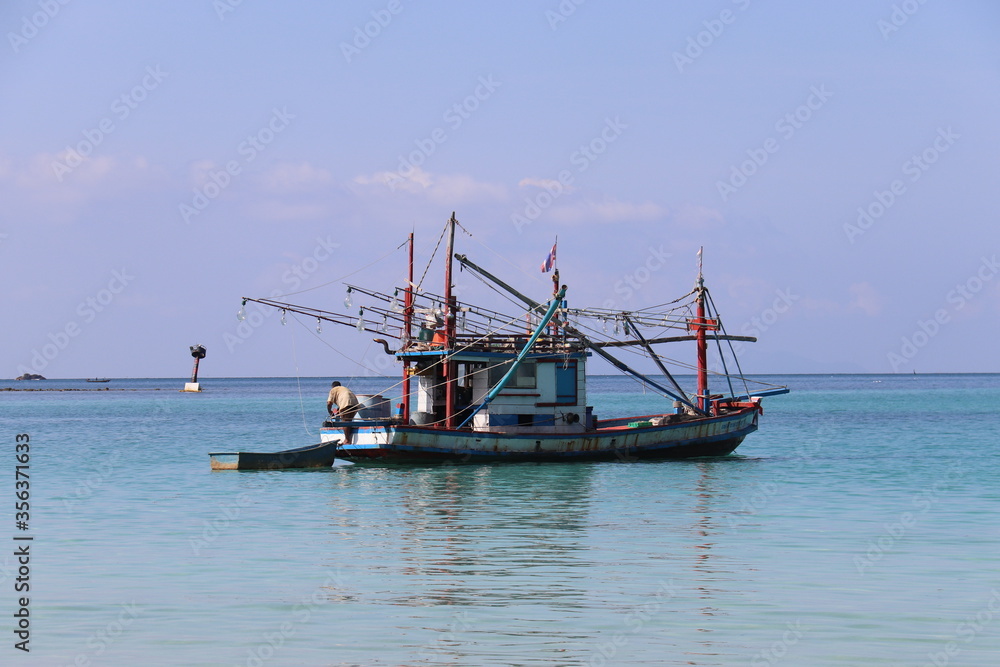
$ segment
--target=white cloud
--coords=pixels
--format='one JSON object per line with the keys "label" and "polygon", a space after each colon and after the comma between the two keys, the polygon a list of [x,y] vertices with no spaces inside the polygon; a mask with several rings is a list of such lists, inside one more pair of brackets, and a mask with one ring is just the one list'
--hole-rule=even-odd
{"label": "white cloud", "polygon": [[271,192],[278,193],[292,193],[316,190],[327,190],[333,182],[332,174],[327,170],[315,167],[306,161],[301,163],[280,163],[266,170],[260,177],[264,188]]}
{"label": "white cloud", "polygon": [[601,201],[583,201],[554,206],[545,214],[553,221],[565,224],[577,224],[600,223],[605,224],[631,222],[647,222],[661,219],[665,217],[667,213],[666,209],[649,202],[639,204],[611,199]]}
{"label": "white cloud", "polygon": [[56,154],[40,153],[31,157],[23,167],[17,168],[8,163],[5,176],[13,179],[17,187],[33,190],[47,190],[58,198],[60,192],[64,195],[84,186],[89,188],[105,180],[118,165],[115,159],[109,156],[89,157],[75,160],[66,150]]}
{"label": "white cloud", "polygon": [[518,187],[534,187],[547,190],[551,192],[561,191],[562,194],[568,194],[573,192],[577,189],[569,183],[565,185],[556,180],[552,179],[525,178],[518,182]]}
{"label": "white cloud", "polygon": [[0,159],[0,191],[3,195],[8,215],[13,218],[29,219],[34,223],[56,222],[65,223],[75,221],[87,204],[111,197],[119,197],[121,193],[145,185],[154,175],[154,171],[142,155],[128,158],[105,155],[80,159],[64,151],[57,153],[38,153],[24,160]]}
{"label": "white cloud", "polygon": [[867,282],[858,283],[852,284],[849,289],[853,297],[849,306],[854,309],[859,309],[869,316],[875,316],[881,313],[884,303],[884,301],[872,285]]}
{"label": "white cloud", "polygon": [[396,172],[377,172],[371,175],[362,175],[353,179],[353,184],[383,194],[387,191],[391,193],[405,193],[424,197],[432,203],[453,206],[464,203],[505,201],[508,197],[507,190],[503,185],[481,182],[466,174],[432,174],[419,168],[415,168],[404,177]]}
{"label": "white cloud", "polygon": [[189,171],[192,182],[196,187],[200,187],[211,181],[211,176],[213,172],[223,172],[225,167],[221,167],[211,159],[203,159],[193,162],[189,167]]}
{"label": "white cloud", "polygon": [[316,220],[331,216],[330,208],[322,203],[294,201],[285,201],[271,198],[261,201],[253,202],[247,211],[247,215],[258,219],[284,222],[310,220]]}
{"label": "white cloud", "polygon": [[724,216],[719,210],[699,205],[691,204],[684,204],[677,209],[673,217],[675,222],[680,226],[700,230],[707,228],[713,228],[721,226],[725,224]]}

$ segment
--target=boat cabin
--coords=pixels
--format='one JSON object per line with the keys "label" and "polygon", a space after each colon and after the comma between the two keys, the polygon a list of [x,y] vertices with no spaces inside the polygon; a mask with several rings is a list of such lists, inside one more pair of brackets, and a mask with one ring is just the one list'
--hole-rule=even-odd
{"label": "boat cabin", "polygon": [[[410,424],[463,427],[478,431],[500,432],[569,433],[582,432],[593,427],[592,407],[587,405],[586,384],[586,362],[589,352],[558,337],[542,337],[518,366],[501,391],[469,421],[469,417],[510,369],[528,336],[502,336],[479,340],[459,335],[455,353],[436,341],[416,341],[396,356],[408,366],[409,377],[414,381],[414,402],[410,410]],[[448,382],[453,381],[453,406],[448,407]]]}

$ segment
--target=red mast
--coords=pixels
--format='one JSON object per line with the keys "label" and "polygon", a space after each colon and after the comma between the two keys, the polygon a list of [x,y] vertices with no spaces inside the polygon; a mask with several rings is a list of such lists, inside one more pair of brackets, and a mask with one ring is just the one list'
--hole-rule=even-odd
{"label": "red mast", "polygon": [[705,312],[705,300],[702,274],[699,274],[698,283],[696,336],[697,346],[697,385],[698,407],[707,413],[709,409],[707,365],[706,323]]}
{"label": "red mast", "polygon": [[[414,235],[412,231],[408,238],[408,270],[407,285],[404,291],[403,335],[401,337],[402,348],[404,351],[409,344],[412,328],[413,299],[414,257]],[[404,424],[408,424],[410,415],[410,378],[409,369],[410,365],[408,361],[403,362],[403,418]]]}
{"label": "red mast", "polygon": [[696,285],[697,297],[697,305],[696,318],[688,318],[688,329],[695,331],[697,350],[697,387],[696,406],[707,414],[710,412],[710,405],[708,381],[706,331],[718,329],[718,319],[706,319],[706,291],[704,284],[702,266],[702,247],[698,252],[699,265]]}
{"label": "red mast", "polygon": [[[456,315],[457,305],[452,294],[452,270],[454,247],[455,226],[457,222],[454,211],[448,223],[449,231],[445,269],[444,311],[446,343],[444,353],[449,356],[454,349],[456,342]],[[454,412],[456,389],[456,362],[448,360],[444,363],[443,368],[445,380],[445,428],[455,428]]]}

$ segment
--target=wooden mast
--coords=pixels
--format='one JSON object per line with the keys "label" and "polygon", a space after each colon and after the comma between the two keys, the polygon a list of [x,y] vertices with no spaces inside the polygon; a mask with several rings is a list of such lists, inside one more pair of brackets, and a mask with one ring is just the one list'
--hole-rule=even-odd
{"label": "wooden mast", "polygon": [[[403,334],[401,338],[401,349],[404,350],[408,347],[412,330],[413,300],[414,258],[414,234],[412,231],[408,237],[408,268],[407,285],[404,291],[404,303]],[[403,423],[408,425],[410,416],[410,361],[403,361]]]}
{"label": "wooden mast", "polygon": [[[452,292],[452,275],[456,218],[454,211],[448,223],[448,238],[445,271],[444,309],[445,331],[446,340],[444,353],[450,357],[456,345],[456,304]],[[443,367],[445,382],[445,428],[455,428],[455,400],[457,380],[456,376],[457,366],[456,362],[449,360],[444,363]]]}
{"label": "wooden mast", "polygon": [[697,306],[696,317],[687,321],[689,329],[694,329],[697,348],[697,388],[696,397],[698,408],[706,414],[710,414],[711,401],[709,396],[707,358],[707,330],[715,331],[719,329],[718,319],[706,319],[706,290],[704,284],[702,262],[703,247],[698,250],[698,276],[696,284],[697,298]]}
{"label": "wooden mast", "polygon": [[697,354],[697,398],[699,408],[707,413],[709,409],[708,380],[707,371],[707,355],[705,305],[705,294],[702,275],[699,270],[698,284],[696,336]]}

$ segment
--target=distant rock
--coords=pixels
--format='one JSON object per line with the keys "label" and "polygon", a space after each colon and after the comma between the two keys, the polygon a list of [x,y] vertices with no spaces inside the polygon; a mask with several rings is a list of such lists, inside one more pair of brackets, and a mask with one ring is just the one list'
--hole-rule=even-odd
{"label": "distant rock", "polygon": [[39,374],[26,373],[14,379],[16,381],[33,380],[45,380],[46,378]]}

